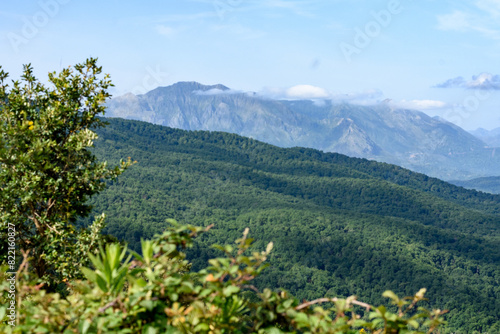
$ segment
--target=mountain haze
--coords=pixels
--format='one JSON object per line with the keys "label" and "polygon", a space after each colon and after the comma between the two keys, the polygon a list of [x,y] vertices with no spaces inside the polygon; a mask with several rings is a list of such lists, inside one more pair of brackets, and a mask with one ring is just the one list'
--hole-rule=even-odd
{"label": "mountain haze", "polygon": [[479,191],[495,194],[500,194],[500,177],[484,177],[480,178],[476,178],[469,180],[457,181],[459,180],[449,181],[449,182],[456,185],[469,189],[473,189]]}
{"label": "mountain haze", "polygon": [[315,148],[327,152],[338,152],[343,154],[396,164],[443,179],[465,179],[483,176],[500,175],[498,156],[479,139],[455,125],[413,110],[396,109],[385,103],[372,106],[364,106],[328,101],[315,102],[307,100],[275,100],[249,93],[236,92],[223,85],[208,86],[193,82],[180,82],[167,87],[160,87],[142,95],[127,94],[113,99],[109,102],[107,116],[139,120],[186,130],[204,130],[229,132],[256,139],[282,147],[298,146]]}
{"label": "mountain haze", "polygon": [[500,128],[496,128],[492,130],[488,130],[481,128],[469,132],[487,144],[492,147],[500,147]]}

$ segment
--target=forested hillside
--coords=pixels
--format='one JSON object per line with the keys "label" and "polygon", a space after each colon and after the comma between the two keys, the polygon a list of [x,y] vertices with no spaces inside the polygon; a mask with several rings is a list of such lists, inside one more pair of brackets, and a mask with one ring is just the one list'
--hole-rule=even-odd
{"label": "forested hillside", "polygon": [[167,217],[202,226],[215,224],[214,228],[199,239],[189,255],[195,268],[205,265],[207,259],[219,253],[208,246],[214,243],[225,244],[238,238],[246,226],[257,241],[256,248],[263,248],[270,240],[276,245],[270,257],[271,267],[265,271],[257,283],[286,289],[303,299],[354,295],[367,302],[380,303],[382,291],[390,289],[401,295],[410,295],[420,288],[427,287],[431,306],[450,309],[448,331],[457,333],[500,332],[500,196],[471,191],[391,165],[303,148],[284,149],[232,134],[201,131],[189,132],[141,122],[108,118],[110,125],[98,131],[100,137],[96,144],[95,155],[113,164],[121,158],[129,156],[138,162],[93,200],[96,212],[106,212],[108,220],[107,232],[128,243],[138,251],[140,238],[149,238],[165,229]]}

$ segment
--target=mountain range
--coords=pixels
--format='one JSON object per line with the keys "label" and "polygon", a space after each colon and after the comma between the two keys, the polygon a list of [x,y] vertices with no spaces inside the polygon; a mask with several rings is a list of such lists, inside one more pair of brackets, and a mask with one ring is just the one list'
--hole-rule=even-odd
{"label": "mountain range", "polygon": [[393,108],[389,103],[366,106],[323,100],[319,101],[303,100],[278,100],[264,97],[257,94],[234,91],[223,85],[204,85],[194,82],[180,82],[167,87],[160,87],[142,95],[127,94],[108,101],[106,116],[145,121],[161,125],[188,130],[224,131],[256,139],[282,147],[292,147],[297,146],[314,148],[327,152],[338,152],[354,157],[360,157],[395,164],[445,180],[463,180],[479,177],[500,175],[499,158],[495,153],[495,149],[461,128],[441,119],[431,117],[419,111]]}

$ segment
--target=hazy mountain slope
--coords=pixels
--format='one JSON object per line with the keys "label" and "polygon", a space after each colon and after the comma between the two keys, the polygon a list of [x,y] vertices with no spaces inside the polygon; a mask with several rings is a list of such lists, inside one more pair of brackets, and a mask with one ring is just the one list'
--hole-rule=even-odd
{"label": "hazy mountain slope", "polygon": [[334,104],[329,100],[321,104],[308,101],[289,101],[265,99],[255,95],[234,92],[222,85],[207,86],[192,82],[182,82],[166,87],[160,87],[146,94],[137,96],[129,94],[113,99],[108,103],[108,116],[147,121],[153,123],[188,130],[224,131],[250,137],[283,147],[301,146],[314,148],[329,152],[337,152],[356,157],[362,157],[396,164],[443,179],[464,179],[481,176],[500,175],[500,159],[480,140],[458,127],[417,111],[394,109],[385,104],[374,106],[358,106],[347,104]]}
{"label": "hazy mountain slope", "polygon": [[113,162],[128,156],[139,161],[94,200],[95,212],[106,212],[108,216],[107,232],[128,241],[135,250],[141,240],[165,229],[165,219],[174,218],[183,222],[205,225],[214,223],[215,227],[198,241],[190,256],[195,266],[201,266],[209,257],[218,254],[208,245],[230,243],[240,235],[245,227],[250,227],[252,236],[258,240],[258,248],[273,240],[276,247],[270,260],[271,266],[257,283],[286,288],[301,298],[313,299],[322,296],[343,296],[355,294],[362,300],[378,303],[382,292],[387,289],[407,295],[423,287],[428,288],[433,307],[450,308],[450,329],[464,332],[496,330],[500,327],[500,288],[498,284],[500,269],[500,197],[468,190],[391,165],[303,148],[284,149],[228,133],[199,131],[189,132],[140,122],[111,119],[108,128],[100,129],[95,151],[99,158]]}
{"label": "hazy mountain slope", "polygon": [[450,181],[450,183],[469,189],[473,189],[494,194],[500,194],[500,177],[484,177],[482,178],[478,178],[469,180],[459,181]]}
{"label": "hazy mountain slope", "polygon": [[223,85],[206,86],[193,82],[185,82],[166,87],[160,87],[144,95],[137,96],[130,94],[113,99],[109,102],[107,116],[141,120],[157,124],[188,130],[200,130],[223,131],[240,134],[244,136],[252,137],[281,146],[294,146],[297,139],[308,135],[307,131],[315,126],[305,116],[299,115],[291,111],[278,101],[266,100],[255,98],[243,93],[209,94],[213,89],[228,90]]}
{"label": "hazy mountain slope", "polygon": [[[432,118],[423,113],[409,110],[395,110],[388,106],[383,104],[376,106],[366,107],[343,104],[341,105],[329,105],[325,107],[326,111],[318,121],[332,125],[333,132],[343,129],[344,138],[349,138],[350,142],[364,144],[364,150],[356,150],[356,145],[345,145],[342,140],[337,140],[335,135],[323,135],[325,140],[322,146],[316,148],[330,152],[339,152],[352,156],[363,157],[393,163],[446,179],[453,173],[467,175],[467,169],[486,174],[488,170],[500,170],[492,165],[493,161],[489,156],[491,151],[484,148],[485,144],[465,131],[455,125]],[[291,102],[291,107],[298,113],[304,104],[294,109],[295,104]],[[315,114],[314,110],[309,110],[310,115]],[[489,161],[484,165],[479,164],[483,162]],[[476,160],[480,156],[484,157]]]}
{"label": "hazy mountain slope", "polygon": [[481,128],[469,132],[487,144],[492,147],[500,147],[500,128],[496,128],[492,130],[488,130]]}

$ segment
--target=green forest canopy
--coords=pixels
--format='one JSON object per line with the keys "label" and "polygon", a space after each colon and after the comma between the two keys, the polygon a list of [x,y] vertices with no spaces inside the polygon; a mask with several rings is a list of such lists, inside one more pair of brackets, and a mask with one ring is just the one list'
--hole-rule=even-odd
{"label": "green forest canopy", "polygon": [[213,229],[199,238],[188,255],[195,269],[205,267],[207,259],[221,255],[209,245],[229,243],[240,236],[245,227],[249,227],[259,250],[272,240],[275,246],[270,258],[271,266],[259,278],[258,285],[286,289],[302,299],[355,295],[371,303],[380,304],[382,291],[390,289],[401,295],[410,295],[420,288],[427,287],[430,306],[450,309],[448,330],[472,334],[473,330],[500,332],[500,230],[500,196],[471,191],[392,165],[304,148],[283,149],[232,134],[200,131],[190,132],[134,121],[107,119],[109,126],[100,130],[94,153],[101,159],[115,164],[120,158],[130,156],[138,162],[93,200],[96,212],[106,212],[109,218],[106,232],[128,243],[132,249],[139,250],[140,238],[150,238],[166,228],[166,219],[171,218],[201,226],[216,224]]}

